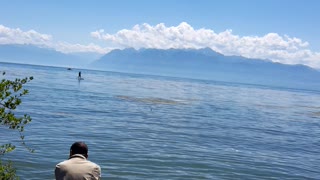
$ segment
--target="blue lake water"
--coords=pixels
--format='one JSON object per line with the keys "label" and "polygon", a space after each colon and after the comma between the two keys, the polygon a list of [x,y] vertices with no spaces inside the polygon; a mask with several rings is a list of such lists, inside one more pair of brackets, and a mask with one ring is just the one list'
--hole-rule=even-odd
{"label": "blue lake water", "polygon": [[0,71],[6,71],[7,78],[33,76],[34,80],[25,86],[30,92],[24,99],[17,113],[28,113],[34,120],[25,128],[26,144],[35,149],[35,153],[30,153],[19,145],[19,134],[0,127],[0,144],[14,141],[18,149],[4,157],[13,160],[21,179],[54,179],[54,168],[56,164],[68,158],[70,145],[76,141],[85,141],[89,148],[89,159],[102,167],[102,179],[296,179],[320,179],[320,92],[303,90],[197,80],[86,70],[81,70],[84,81],[77,81],[78,70],[69,70],[61,68],[0,63]]}

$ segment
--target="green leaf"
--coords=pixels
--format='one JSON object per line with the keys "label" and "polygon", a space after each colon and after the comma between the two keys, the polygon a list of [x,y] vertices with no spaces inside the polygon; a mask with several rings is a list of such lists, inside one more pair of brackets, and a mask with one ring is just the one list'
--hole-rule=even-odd
{"label": "green leaf", "polygon": [[[19,116],[15,114],[15,109],[23,103],[20,97],[29,93],[28,89],[22,89],[25,84],[30,81],[34,78],[32,76],[21,79],[17,78],[14,80],[5,79],[5,78],[0,81],[0,126],[8,129],[14,131],[18,131],[20,135],[21,143],[30,153],[34,152],[34,150],[27,146],[25,142],[25,136],[22,134],[24,130],[25,125],[31,122],[32,119],[29,115],[25,114],[23,116]],[[10,162],[5,164],[1,162],[1,157],[7,153],[14,151],[16,147],[13,144],[9,143],[8,144],[0,145],[0,180],[7,180],[19,179],[15,174],[15,168],[13,168]],[[2,72],[3,77],[6,72]],[[5,138],[7,137],[2,137]]]}

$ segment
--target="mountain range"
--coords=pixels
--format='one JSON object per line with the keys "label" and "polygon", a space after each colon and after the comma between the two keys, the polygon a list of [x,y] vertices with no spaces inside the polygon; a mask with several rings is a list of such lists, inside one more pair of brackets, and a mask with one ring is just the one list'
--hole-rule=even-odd
{"label": "mountain range", "polygon": [[117,49],[113,50],[99,58],[99,54],[89,53],[66,54],[52,49],[38,47],[31,45],[0,45],[0,62],[5,62],[22,63],[53,66],[85,68],[128,73],[144,74],[168,76],[189,78],[211,80],[242,83],[252,84],[267,85],[292,88],[309,89],[320,90],[320,71],[303,65],[291,65],[276,63],[269,60],[255,59],[251,59],[239,56],[226,56],[216,52],[209,48],[197,49],[145,49],[143,48],[138,50],[131,48],[121,50]]}
{"label": "mountain range", "polygon": [[11,44],[7,44],[5,45],[0,45],[0,62],[7,62],[27,64],[44,65],[52,66],[75,67],[83,67],[87,65],[91,61],[93,57],[98,57],[94,54],[86,53],[80,53],[68,54],[57,51],[53,49],[42,47],[38,47],[33,45]]}
{"label": "mountain range", "polygon": [[320,71],[303,65],[289,65],[277,63],[267,60],[246,58],[239,56],[226,56],[216,52],[209,48],[197,49],[169,49],[165,50],[157,49],[141,49],[137,50],[130,48],[122,50],[114,50],[110,52],[91,64],[91,68],[102,69],[107,69],[111,71],[160,75],[169,76],[211,80],[243,83],[252,84],[269,85],[283,87],[309,89],[320,89]]}

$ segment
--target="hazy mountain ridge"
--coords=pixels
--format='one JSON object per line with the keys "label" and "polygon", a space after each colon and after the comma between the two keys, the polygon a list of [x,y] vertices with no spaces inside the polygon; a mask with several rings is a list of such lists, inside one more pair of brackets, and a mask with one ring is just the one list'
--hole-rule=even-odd
{"label": "hazy mountain ridge", "polygon": [[216,52],[209,48],[197,49],[151,49],[143,48],[138,50],[131,48],[121,50],[117,49],[113,50],[99,58],[99,54],[89,53],[81,53],[67,54],[59,52],[53,49],[42,48],[31,45],[0,45],[0,62],[5,62],[29,64],[69,67],[91,68],[95,69],[120,72],[169,76],[211,80],[245,83],[281,86],[296,88],[308,88],[320,90],[320,71],[303,65],[287,65],[273,62],[268,60],[254,59],[250,59],[239,56],[226,56]]}
{"label": "hazy mountain ridge", "polygon": [[14,44],[8,45],[0,45],[0,61],[5,62],[21,63],[28,64],[44,65],[57,66],[69,66],[74,67],[72,66],[81,67],[86,66],[92,59],[93,55],[88,54],[84,53],[68,54],[56,51],[56,50],[43,47],[39,47],[32,45],[24,44],[26,45]]}
{"label": "hazy mountain ridge", "polygon": [[214,51],[209,48],[199,49],[169,49],[165,50],[159,49],[142,49],[136,50],[132,48],[121,50],[113,50],[91,64],[91,67],[98,69],[123,72],[148,74],[161,75],[194,78],[214,80],[234,82],[271,85],[292,87],[297,88],[305,88],[320,89],[320,72],[307,66],[301,65],[289,65],[277,63],[267,60],[255,59],[251,59],[239,56],[226,56]]}

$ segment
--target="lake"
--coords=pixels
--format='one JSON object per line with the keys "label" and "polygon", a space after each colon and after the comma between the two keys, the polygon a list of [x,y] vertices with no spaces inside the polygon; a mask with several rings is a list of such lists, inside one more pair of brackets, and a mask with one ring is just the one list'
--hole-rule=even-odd
{"label": "lake", "polygon": [[[72,69],[40,66],[0,63],[0,71],[6,71],[6,78],[33,76],[34,80],[25,86],[29,91],[18,110],[17,114],[26,113],[34,119],[25,128],[25,140],[30,147],[35,149],[35,153],[30,153],[19,144],[19,134],[0,127],[0,143],[13,142],[18,146],[16,150],[4,157],[12,160],[17,168],[17,172],[21,179],[54,179],[54,169],[56,164],[68,158],[70,146],[74,141],[85,141],[89,148],[89,159],[102,167],[102,179],[270,179],[320,179],[320,92],[316,91],[211,81],[99,71],[80,69]],[[79,82],[77,76],[80,70],[84,79]]]}

